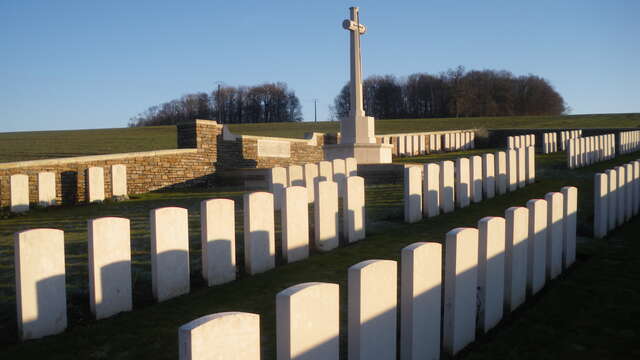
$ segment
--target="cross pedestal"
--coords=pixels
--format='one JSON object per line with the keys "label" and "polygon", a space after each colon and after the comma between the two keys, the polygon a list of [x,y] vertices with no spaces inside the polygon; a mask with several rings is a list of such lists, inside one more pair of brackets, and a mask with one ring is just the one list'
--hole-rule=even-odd
{"label": "cross pedestal", "polygon": [[376,144],[374,118],[365,115],[363,104],[362,75],[360,36],[366,32],[366,27],[359,22],[358,7],[350,7],[351,19],[344,20],[342,27],[350,32],[350,57],[351,63],[350,70],[351,74],[350,81],[350,111],[348,116],[341,120],[340,127],[341,132],[339,144],[324,146],[325,158],[330,160],[336,158],[355,157],[359,164],[386,163],[391,163],[391,152],[392,146],[388,144]]}

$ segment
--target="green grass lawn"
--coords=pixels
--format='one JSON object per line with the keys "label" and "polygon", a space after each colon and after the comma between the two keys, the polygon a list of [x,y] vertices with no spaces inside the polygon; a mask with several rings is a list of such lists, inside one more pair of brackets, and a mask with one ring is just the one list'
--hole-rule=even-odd
{"label": "green grass lawn", "polygon": [[[639,318],[640,284],[640,253],[636,239],[640,224],[637,218],[602,241],[591,240],[593,173],[636,158],[637,154],[622,156],[614,160],[571,171],[565,170],[563,153],[537,156],[537,182],[515,192],[411,225],[402,223],[402,190],[400,185],[367,186],[367,239],[323,254],[313,253],[309,259],[294,264],[282,265],[271,271],[254,276],[241,276],[238,281],[208,289],[200,278],[198,204],[203,199],[214,197],[230,197],[239,201],[242,192],[236,189],[217,191],[204,189],[185,192],[150,193],[125,202],[37,210],[26,215],[0,219],[0,358],[5,359],[176,359],[178,355],[177,330],[180,325],[204,315],[224,311],[244,311],[261,314],[263,360],[275,357],[275,295],[283,289],[302,282],[319,281],[339,283],[341,291],[341,353],[346,354],[346,315],[347,267],[367,259],[398,259],[403,246],[420,241],[442,242],[447,231],[460,226],[475,226],[483,216],[502,216],[509,206],[523,206],[528,199],[543,197],[548,191],[558,191],[562,186],[573,185],[579,188],[579,244],[576,264],[515,313],[509,316],[493,331],[482,337],[463,354],[463,358],[499,359],[508,358],[542,359],[579,357],[591,359],[640,357],[639,331],[634,321]],[[65,229],[69,312],[69,329],[62,334],[24,343],[16,342],[15,310],[13,282],[13,232],[40,226]],[[132,235],[134,286],[134,311],[99,321],[92,320],[88,308],[86,249],[86,220],[94,216],[126,216],[132,220]],[[161,206],[184,206],[190,210],[190,242],[192,281],[192,293],[158,304],[151,300],[148,218],[148,210]],[[426,162],[463,154],[459,153],[410,158],[405,161]],[[240,208],[237,208],[238,242],[242,241]]]}
{"label": "green grass lawn", "polygon": [[[51,131],[0,133],[0,162],[6,162],[50,158],[168,149],[177,147],[175,126],[159,126],[155,127],[60,131]],[[561,116],[486,117],[468,118],[376,120],[376,134],[476,128],[492,129],[503,128],[582,128],[605,127],[640,127],[640,114],[608,114]],[[229,129],[238,134],[283,137],[302,138],[305,133],[314,132],[336,133],[340,125],[336,122],[296,123],[231,124]]]}

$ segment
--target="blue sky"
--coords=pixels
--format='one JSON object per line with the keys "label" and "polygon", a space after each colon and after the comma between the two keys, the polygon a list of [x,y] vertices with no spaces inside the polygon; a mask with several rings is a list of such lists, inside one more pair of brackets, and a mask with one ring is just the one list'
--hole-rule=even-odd
{"label": "blue sky", "polygon": [[361,6],[361,22],[369,29],[362,40],[364,75],[391,74],[401,77],[417,72],[437,73],[461,65],[469,69],[504,69],[519,75],[532,73],[550,80],[576,114],[589,113],[640,112],[640,1],[628,0],[592,1],[588,0],[560,1],[380,1],[376,2],[332,1],[91,1],[1,0],[0,5],[0,131],[125,127],[130,117],[152,106],[193,92],[213,90],[219,80],[228,85],[251,85],[284,80],[302,101],[305,120],[313,121],[313,99],[318,98],[318,120],[327,119],[329,106],[348,78],[348,33],[340,27],[351,5]]}

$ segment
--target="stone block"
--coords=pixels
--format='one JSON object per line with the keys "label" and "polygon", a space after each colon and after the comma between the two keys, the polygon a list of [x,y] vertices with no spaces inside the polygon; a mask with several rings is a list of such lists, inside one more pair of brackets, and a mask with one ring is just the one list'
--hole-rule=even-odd
{"label": "stone block", "polygon": [[429,163],[424,165],[423,170],[423,180],[422,195],[423,201],[422,208],[424,217],[433,217],[439,215],[440,211],[439,195],[440,187],[440,166],[435,163]]}
{"label": "stone block", "polygon": [[127,170],[126,165],[121,164],[111,165],[111,178],[112,196],[120,198],[128,198],[127,177]]}
{"label": "stone block", "polygon": [[245,271],[250,275],[261,273],[269,270],[275,268],[275,246],[274,213],[274,194],[263,192],[254,192],[252,193],[244,194],[243,200],[244,204],[244,251]]}
{"label": "stone block", "polygon": [[494,154],[488,153],[482,155],[482,174],[483,194],[485,198],[490,199],[495,197],[496,187],[495,164],[494,158]]}
{"label": "stone block", "polygon": [[421,169],[416,166],[412,166],[404,168],[404,220],[408,223],[414,223],[422,220],[422,178]]}
{"label": "stone block", "polygon": [[230,199],[211,199],[200,202],[201,243],[202,251],[202,275],[208,286],[213,286],[229,282],[236,279],[236,251],[235,216],[234,201]]}
{"label": "stone block", "polygon": [[236,360],[261,360],[259,315],[255,314],[239,312],[224,312],[201,317],[179,327],[179,360],[209,360],[213,359]]}
{"label": "stone block", "polygon": [[91,167],[86,170],[86,189],[87,201],[90,203],[96,202],[100,202],[104,201],[105,197],[104,175],[104,171],[102,167]]}
{"label": "stone block", "polygon": [[24,212],[29,210],[29,180],[28,175],[20,174],[10,175],[10,205],[11,212]]}
{"label": "stone block", "polygon": [[547,251],[546,264],[546,273],[547,279],[554,279],[562,272],[563,250],[563,233],[564,227],[563,223],[564,213],[564,202],[562,193],[558,192],[551,192],[544,195],[548,205],[547,212],[547,242],[546,247]]}
{"label": "stone block", "polygon": [[594,179],[594,228],[593,233],[596,238],[602,238],[607,235],[608,219],[608,179],[606,174],[602,173],[596,173]]}
{"label": "stone block", "polygon": [[274,167],[269,170],[268,191],[273,194],[275,210],[280,210],[282,206],[283,200],[283,193],[288,184],[287,173],[287,169],[282,167]]}
{"label": "stone block", "polygon": [[564,206],[563,204],[563,265],[565,269],[570,266],[575,262],[576,256],[577,217],[578,201],[578,188],[571,186],[566,186],[561,188],[561,192],[563,195]]}
{"label": "stone block", "polygon": [[127,218],[109,217],[88,220],[88,248],[90,304],[91,310],[97,319],[107,318],[118,313],[132,310],[131,246],[130,235],[130,222]]}
{"label": "stone block", "polygon": [[303,167],[299,165],[291,165],[287,167],[287,186],[305,186],[304,180],[304,176]]}
{"label": "stone block", "polygon": [[456,205],[461,208],[469,206],[470,202],[471,189],[470,168],[470,162],[468,158],[461,157],[456,159],[456,181],[455,185],[456,193]]}
{"label": "stone block", "polygon": [[496,183],[496,194],[501,195],[506,194],[508,187],[507,162],[506,153],[504,152],[500,151],[495,153],[494,159]]}
{"label": "stone block", "polygon": [[17,313],[18,333],[21,340],[35,339],[63,332],[67,325],[67,315],[65,269],[64,238],[64,231],[53,229],[33,229],[15,233],[14,252],[15,280]]}
{"label": "stone block", "polygon": [[441,210],[445,213],[448,213],[454,211],[454,190],[455,177],[454,162],[452,161],[446,160],[441,162],[440,163],[440,170],[439,193],[439,201]]}
{"label": "stone block", "polygon": [[438,243],[423,243],[412,244],[402,249],[401,256],[401,312],[400,347],[401,359],[413,360],[422,359],[438,359],[440,354],[440,341],[442,274],[442,245]]}
{"label": "stone block", "polygon": [[305,187],[299,186],[293,186],[285,189],[284,194],[281,220],[282,238],[281,247],[282,245],[282,256],[287,263],[298,261],[307,258],[309,254],[309,228],[307,191]]}
{"label": "stone block", "polygon": [[532,199],[527,202],[527,207],[529,211],[529,227],[527,257],[528,255],[527,270],[527,289],[530,294],[536,294],[545,285],[546,279],[547,233],[547,201],[542,199]]}
{"label": "stone block", "polygon": [[304,176],[305,184],[307,191],[308,199],[308,203],[313,203],[315,198],[314,195],[315,188],[314,184],[318,179],[319,175],[318,174],[318,165],[313,163],[308,163],[304,165]]}
{"label": "stone block", "polygon": [[346,181],[346,193],[343,202],[343,212],[344,236],[348,243],[355,242],[364,239],[366,235],[365,218],[365,183],[364,178],[357,176],[349,176]]}
{"label": "stone block", "polygon": [[389,359],[396,359],[396,339],[397,329],[396,325],[397,291],[397,261],[385,260],[367,260],[351,266],[348,271],[348,360]]}
{"label": "stone block", "polygon": [[339,360],[339,287],[337,284],[313,282],[295,285],[280,292],[276,295],[276,339],[277,359],[330,359]]}
{"label": "stone block", "polygon": [[44,207],[51,206],[56,204],[56,192],[55,173],[51,172],[39,172],[38,175],[38,205]]}
{"label": "stone block", "polygon": [[529,210],[524,207],[510,207],[505,212],[506,229],[505,254],[505,289],[504,304],[505,311],[512,311],[525,302],[526,298],[527,282],[527,264],[528,258],[527,253],[528,247],[529,215]]}
{"label": "stone block", "polygon": [[509,150],[506,152],[507,174],[507,187],[508,191],[515,191],[518,186],[518,166],[517,155],[516,150]]}
{"label": "stone block", "polygon": [[478,314],[479,327],[481,331],[487,332],[498,324],[503,315],[505,275],[505,219],[501,217],[495,217],[489,216],[481,219],[478,223],[478,296],[480,300],[480,308]]}
{"label": "stone block", "polygon": [[333,181],[321,181],[316,184],[315,189],[314,218],[314,233],[315,231],[314,244],[315,248],[320,251],[329,251],[339,246],[339,216],[338,193],[338,184]]}
{"label": "stone block", "polygon": [[470,159],[470,179],[471,199],[474,203],[478,203],[482,201],[483,197],[483,193],[482,164],[482,157],[478,156],[472,156]]}
{"label": "stone block", "polygon": [[446,233],[445,254],[444,285],[443,343],[443,350],[452,357],[469,344],[475,340],[477,302],[478,268],[478,230],[471,228],[456,228]]}
{"label": "stone block", "polygon": [[153,296],[159,302],[164,301],[188,293],[190,288],[188,220],[188,212],[186,208],[172,207],[164,207],[151,210],[150,214],[151,222],[151,251],[152,285]]}

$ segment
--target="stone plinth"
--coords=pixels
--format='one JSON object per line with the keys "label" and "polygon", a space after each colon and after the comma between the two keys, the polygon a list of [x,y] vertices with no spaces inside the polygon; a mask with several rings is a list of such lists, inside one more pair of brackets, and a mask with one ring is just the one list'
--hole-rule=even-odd
{"label": "stone plinth", "polygon": [[369,164],[392,163],[392,150],[393,146],[389,144],[334,144],[332,145],[326,145],[323,147],[325,155],[325,159],[331,160],[336,159],[344,159],[350,157],[355,158],[358,164]]}

